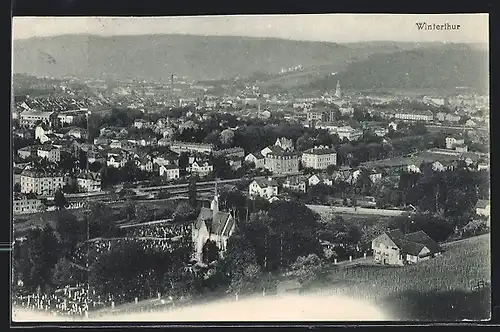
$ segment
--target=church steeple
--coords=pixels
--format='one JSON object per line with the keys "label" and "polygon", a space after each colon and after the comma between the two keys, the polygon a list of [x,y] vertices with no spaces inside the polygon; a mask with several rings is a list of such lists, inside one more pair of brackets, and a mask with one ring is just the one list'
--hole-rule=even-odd
{"label": "church steeple", "polygon": [[211,209],[213,213],[214,218],[215,216],[219,210],[219,200],[218,187],[218,183],[216,179],[215,186],[215,192],[214,197],[211,203]]}
{"label": "church steeple", "polygon": [[335,94],[336,97],[340,99],[341,98],[341,94],[340,83],[338,80],[337,82]]}

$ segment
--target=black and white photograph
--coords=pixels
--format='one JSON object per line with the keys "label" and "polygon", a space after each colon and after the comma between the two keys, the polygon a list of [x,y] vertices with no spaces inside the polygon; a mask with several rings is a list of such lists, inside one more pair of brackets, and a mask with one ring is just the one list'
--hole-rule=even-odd
{"label": "black and white photograph", "polygon": [[12,17],[11,157],[12,161],[11,324],[42,322],[153,322],[157,325],[203,322],[475,322],[491,320],[489,14],[296,14],[292,15],[240,15],[128,17]]}

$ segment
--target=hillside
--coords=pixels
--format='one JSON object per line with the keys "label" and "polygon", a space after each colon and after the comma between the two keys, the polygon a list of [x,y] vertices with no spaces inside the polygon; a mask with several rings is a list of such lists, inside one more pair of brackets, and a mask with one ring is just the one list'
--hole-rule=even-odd
{"label": "hillside", "polygon": [[257,71],[276,73],[282,68],[292,67],[301,64],[304,68],[315,65],[330,64],[336,62],[343,63],[351,56],[349,48],[333,43],[311,42],[256,38],[177,35],[155,35],[103,37],[87,35],[66,35],[62,36],[19,40],[14,41],[14,73],[26,73],[38,76],[49,76],[58,77],[70,75],[99,78],[139,78],[167,82],[171,74],[195,80],[227,78],[237,76],[249,76]]}
{"label": "hillside", "polygon": [[[14,72],[34,75],[55,77],[72,76],[111,79],[138,78],[168,83],[171,74],[193,80],[229,79],[236,76],[245,77],[251,76],[256,72],[270,73],[272,77],[262,82],[263,86],[277,85],[287,87],[310,83],[326,75],[343,70],[350,63],[367,60],[369,56],[376,54],[382,58],[386,54],[408,50],[420,47],[427,48],[436,44],[421,45],[414,43],[386,42],[354,43],[342,45],[334,43],[284,40],[280,39],[219,36],[162,35],[122,36],[105,37],[90,35],[60,35],[62,36],[23,39],[14,41]],[[282,68],[289,68],[302,64],[303,71],[277,75]]]}
{"label": "hillside", "polygon": [[430,47],[399,51],[388,54],[377,53],[370,55],[367,59],[351,63],[343,70],[336,75],[330,75],[311,82],[308,87],[312,89],[331,90],[335,88],[336,82],[340,80],[342,87],[349,89],[415,89],[436,88],[450,90],[459,87],[471,87],[483,92],[488,90],[488,55],[486,51],[464,45],[445,45],[438,47]]}

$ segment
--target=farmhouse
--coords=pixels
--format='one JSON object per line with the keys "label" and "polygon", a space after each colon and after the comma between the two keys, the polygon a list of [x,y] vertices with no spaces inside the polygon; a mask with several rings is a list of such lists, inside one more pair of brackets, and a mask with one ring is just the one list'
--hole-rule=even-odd
{"label": "farmhouse", "polygon": [[252,197],[256,197],[256,196],[265,198],[270,199],[278,194],[278,189],[279,187],[277,181],[271,178],[266,179],[256,179],[251,182],[249,186],[249,195]]}
{"label": "farmhouse", "polygon": [[476,204],[476,214],[489,217],[490,215],[490,202],[487,200],[478,200],[478,201]]}
{"label": "farmhouse", "polygon": [[398,230],[393,230],[384,233],[372,240],[372,248],[375,262],[385,265],[390,265],[399,266],[417,263],[418,261],[425,260],[440,254],[442,250],[438,244],[428,236],[425,232],[421,231],[405,234]]}

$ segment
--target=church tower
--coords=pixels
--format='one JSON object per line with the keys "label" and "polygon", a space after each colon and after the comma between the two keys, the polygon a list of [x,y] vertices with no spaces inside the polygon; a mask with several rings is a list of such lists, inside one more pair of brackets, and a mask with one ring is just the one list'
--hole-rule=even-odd
{"label": "church tower", "polygon": [[337,82],[335,94],[335,97],[339,99],[342,97],[341,92],[340,86],[340,82],[338,80]]}
{"label": "church tower", "polygon": [[211,209],[213,213],[214,218],[215,216],[219,211],[219,201],[218,188],[218,184],[219,183],[215,182],[215,194],[213,199],[211,203]]}

